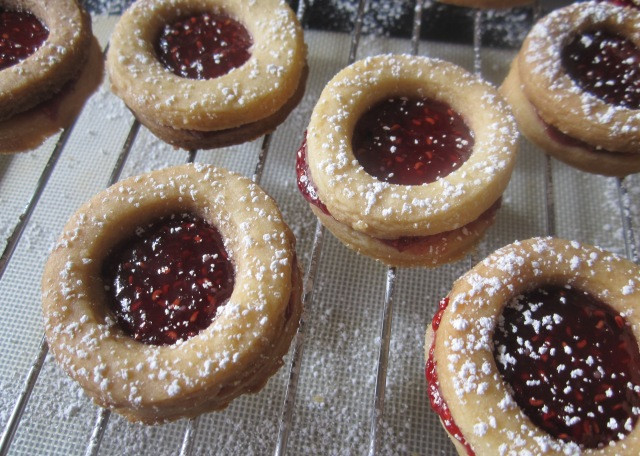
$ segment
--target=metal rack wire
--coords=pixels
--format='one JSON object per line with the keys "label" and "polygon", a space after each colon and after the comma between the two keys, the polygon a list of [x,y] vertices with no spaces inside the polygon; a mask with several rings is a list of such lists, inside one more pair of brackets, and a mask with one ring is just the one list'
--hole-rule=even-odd
{"label": "metal rack wire", "polygon": [[[305,308],[299,330],[292,347],[285,392],[279,419],[274,455],[283,455],[287,453],[289,436],[293,426],[300,371],[303,360],[309,310],[313,305],[315,286],[320,265],[324,239],[324,228],[318,221],[315,226],[312,245],[303,287],[303,303]],[[375,384],[372,399],[368,451],[370,455],[381,454],[385,396],[392,326],[393,305],[399,271],[390,267],[386,274],[386,285],[380,319],[380,331]],[[0,258],[0,279],[1,281],[53,171],[72,131],[73,125],[61,134],[39,179],[33,194],[14,228],[7,238],[6,246]],[[48,353],[47,341],[42,338],[34,360],[26,374],[23,386],[6,423],[0,442],[0,456],[8,454],[17,429]],[[634,261],[639,262],[629,188],[626,179],[616,179],[616,184],[624,245],[628,257]],[[547,157],[544,166],[545,184],[545,218],[546,234],[552,235],[556,233],[556,195],[554,191],[553,168],[552,160]],[[110,418],[110,411],[99,408],[85,450],[85,455],[97,455]],[[133,144],[140,131],[139,123],[134,121],[124,142],[109,178],[109,185],[117,182],[123,170]],[[479,10],[474,15],[473,69],[478,74],[482,73],[482,46],[483,12]],[[367,4],[367,0],[360,0],[347,63],[355,62],[362,31],[362,23]],[[415,0],[413,28],[410,45],[412,54],[418,54],[424,0]],[[188,420],[179,455],[192,455],[199,425],[199,419]],[[271,145],[271,135],[266,135],[262,142],[252,178],[258,184],[261,180]],[[298,3],[297,16],[303,24],[308,2],[303,0]],[[189,151],[187,161],[196,161],[197,151]]]}

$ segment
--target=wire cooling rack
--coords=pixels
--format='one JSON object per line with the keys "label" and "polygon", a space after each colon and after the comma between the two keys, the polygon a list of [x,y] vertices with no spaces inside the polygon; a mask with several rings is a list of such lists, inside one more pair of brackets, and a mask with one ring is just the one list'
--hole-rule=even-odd
{"label": "wire cooling rack", "polygon": [[[474,46],[420,41],[424,0],[416,0],[411,40],[361,35],[366,0],[360,0],[352,34],[306,30],[310,71],[307,93],[299,106],[275,133],[247,144],[213,151],[181,151],[165,145],[140,126],[104,82],[72,126],[31,152],[0,157],[0,395],[1,455],[135,454],[140,455],[362,454],[451,455],[456,454],[428,403],[424,378],[423,335],[439,299],[446,294],[453,281],[475,262],[500,246],[535,235],[550,234],[598,245],[638,261],[635,239],[640,218],[640,182],[637,175],[619,179],[584,174],[549,158],[523,139],[518,162],[495,224],[471,257],[436,269],[390,269],[348,250],[322,229],[295,188],[294,157],[315,102],[327,81],[346,64],[369,55],[393,52],[413,53],[447,59],[500,84],[516,51],[482,48],[480,39],[491,15],[480,11],[474,13]],[[298,240],[298,254],[306,268],[303,299],[306,311],[284,366],[259,394],[239,397],[226,410],[161,426],[134,425],[93,405],[51,360],[43,334],[39,292],[40,275],[49,251],[67,218],[90,196],[123,177],[188,161],[212,163],[254,178],[275,198]],[[117,17],[95,16],[94,32],[104,49]],[[308,1],[300,1],[297,13],[304,25]]]}

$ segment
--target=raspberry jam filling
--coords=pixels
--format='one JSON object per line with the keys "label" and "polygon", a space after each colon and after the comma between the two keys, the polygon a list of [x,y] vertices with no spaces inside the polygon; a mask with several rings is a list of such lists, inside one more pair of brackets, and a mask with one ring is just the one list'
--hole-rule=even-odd
{"label": "raspberry jam filling", "polygon": [[227,15],[219,13],[202,13],[182,18],[171,24],[164,25],[157,39],[155,48],[158,58],[162,64],[176,75],[192,79],[212,79],[228,73],[233,69],[241,66],[250,58],[251,54],[249,50],[253,43],[252,38],[246,28],[240,23]]}
{"label": "raspberry jam filling", "polygon": [[626,320],[610,307],[589,294],[576,289],[549,286],[517,296],[504,309],[494,336],[494,355],[497,366],[504,380],[512,389],[514,398],[524,413],[539,427],[558,439],[576,443],[586,448],[599,448],[621,439],[633,429],[640,414],[640,354],[637,342]]}
{"label": "raspberry jam filling", "polygon": [[564,133],[560,130],[552,125],[547,123],[539,116],[538,117],[544,125],[545,131],[550,138],[554,141],[562,145],[569,147],[573,147],[582,148],[595,153],[601,152],[606,153],[614,153],[616,152],[608,151],[603,149],[599,149],[585,142]]}
{"label": "raspberry jam filling", "polygon": [[438,309],[432,321],[433,339],[429,352],[428,358],[425,369],[425,374],[428,385],[428,393],[431,406],[433,410],[437,413],[448,433],[461,443],[469,456],[474,456],[475,454],[469,443],[465,440],[461,431],[455,422],[448,407],[446,402],[442,396],[439,385],[437,372],[437,368],[434,357],[435,347],[435,339],[443,314],[449,303],[449,299],[445,298],[440,301]]}
{"label": "raspberry jam filling", "polygon": [[137,230],[134,237],[124,241],[113,249],[103,263],[102,274],[110,300],[110,307],[123,331],[136,340],[153,345],[168,345],[194,336],[209,326],[216,315],[217,308],[227,301],[234,288],[234,269],[225,250],[221,236],[217,229],[193,214],[183,214],[166,217]]}
{"label": "raspberry jam filling", "polygon": [[[419,245],[426,250],[440,243],[443,237],[452,232],[458,230],[453,230],[432,235],[420,236],[404,236],[394,239],[379,239],[379,241],[395,249],[400,252],[404,251]],[[463,227],[460,236],[465,235],[471,230],[473,229],[471,225],[485,220],[489,220],[493,218],[501,205],[502,200],[501,196],[497,201],[484,212],[475,220],[469,223]]]}
{"label": "raspberry jam filling", "polygon": [[30,13],[19,11],[6,11],[0,7],[0,71],[20,62],[31,55],[45,42],[49,35],[49,31],[37,17]]}
{"label": "raspberry jam filling", "polygon": [[594,146],[574,137],[567,135],[557,128],[547,122],[536,112],[537,117],[543,127],[545,132],[550,139],[559,144],[568,147],[574,147],[583,149],[589,152],[598,154],[615,155],[622,157],[629,155],[629,153],[614,151]]}
{"label": "raspberry jam filling", "polygon": [[631,40],[605,30],[596,30],[583,32],[573,37],[561,52],[561,61],[569,76],[584,90],[589,92],[608,103],[631,109],[640,109],[640,49]]}
{"label": "raspberry jam filling", "polygon": [[402,185],[419,185],[433,182],[453,172],[465,162],[471,154],[474,142],[473,135],[464,122],[463,118],[446,103],[430,99],[399,97],[380,101],[363,114],[356,124],[353,135],[352,144],[354,155],[366,172],[382,181]]}
{"label": "raspberry jam filling", "polygon": [[305,133],[303,141],[297,152],[296,159],[296,168],[298,189],[306,200],[320,209],[325,214],[330,215],[330,214],[326,206],[320,199],[317,193],[316,188],[311,179],[306,158],[307,146],[306,131]]}

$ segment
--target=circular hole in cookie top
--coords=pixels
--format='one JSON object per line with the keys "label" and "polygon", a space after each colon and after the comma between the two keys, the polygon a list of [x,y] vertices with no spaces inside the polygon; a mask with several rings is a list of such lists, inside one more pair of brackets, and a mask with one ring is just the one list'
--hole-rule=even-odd
{"label": "circular hole in cookie top", "polygon": [[10,11],[0,8],[0,71],[16,64],[33,54],[48,38],[49,32],[43,23],[34,15],[28,12],[22,11]]}
{"label": "circular hole in cookie top", "polygon": [[181,18],[170,24],[165,25],[161,30],[156,40],[155,47],[156,54],[161,63],[176,75],[192,79],[212,79],[228,73],[233,69],[241,66],[250,58],[251,54],[249,50],[253,43],[252,38],[248,31],[241,23],[221,12],[215,13],[200,13]]}
{"label": "circular hole in cookie top", "polygon": [[640,353],[633,333],[623,317],[606,304],[587,293],[576,289],[548,285],[516,297],[504,309],[494,336],[494,355],[497,366],[504,380],[511,388],[515,400],[530,420],[555,438],[576,443],[586,448],[597,448],[621,439],[633,429],[640,413]]}
{"label": "circular hole in cookie top", "polygon": [[580,33],[573,37],[562,50],[561,54],[562,64],[571,78],[584,90],[594,95],[608,103],[632,109],[640,109],[640,48],[629,39],[606,30],[594,30]]}
{"label": "circular hole in cookie top", "polygon": [[461,166],[471,155],[474,142],[473,134],[467,126],[461,116],[446,103],[426,98],[395,97],[378,102],[362,115],[356,124],[352,140],[352,147],[356,158],[366,172],[382,181],[402,185],[419,185],[433,182],[446,176]]}
{"label": "circular hole in cookie top", "polygon": [[103,262],[102,273],[111,309],[124,332],[136,340],[153,345],[166,345],[190,338],[209,326],[216,315],[217,308],[227,301],[234,288],[234,268],[224,248],[222,237],[217,229],[193,214],[182,214],[166,217],[136,229],[135,235],[115,246]]}

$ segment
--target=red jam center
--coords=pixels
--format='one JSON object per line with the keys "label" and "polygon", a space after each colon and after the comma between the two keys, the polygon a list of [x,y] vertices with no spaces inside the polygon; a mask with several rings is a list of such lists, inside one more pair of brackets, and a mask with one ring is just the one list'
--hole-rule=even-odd
{"label": "red jam center", "polygon": [[398,97],[381,101],[374,105],[358,120],[353,133],[352,145],[355,156],[366,172],[382,181],[402,185],[419,185],[429,183],[446,176],[461,166],[470,157],[474,142],[473,136],[460,115],[445,103],[431,99]]}
{"label": "red jam center", "polygon": [[494,336],[494,355],[497,366],[506,382],[511,386],[515,400],[532,422],[556,438],[576,443],[587,448],[599,448],[621,439],[633,429],[640,413],[640,354],[635,337],[622,316],[592,296],[579,290],[551,286],[529,292],[512,300],[505,308]]}
{"label": "red jam center", "polygon": [[115,247],[103,264],[103,276],[110,298],[110,304],[120,326],[131,337],[145,343],[155,345],[165,345],[188,339],[209,326],[216,314],[218,307],[226,302],[234,288],[234,270],[226,252],[219,232],[203,220],[191,214],[182,214],[165,218],[137,230],[135,236]]}
{"label": "red jam center", "polygon": [[242,65],[250,58],[249,49],[253,43],[250,34],[242,24],[224,14],[212,13],[203,13],[182,18],[175,22],[167,25],[162,29],[156,42],[156,53],[161,63],[176,75],[192,79],[211,79],[221,76]]}
{"label": "red jam center", "polygon": [[605,30],[598,30],[584,32],[575,36],[563,49],[561,55],[562,63],[568,74],[582,89],[591,93],[608,103],[632,109],[640,109],[640,49],[630,40]]}
{"label": "red jam center", "polygon": [[35,52],[46,40],[49,34],[47,29],[33,14],[26,12],[6,11],[0,8],[0,70],[7,68],[25,59]]}

